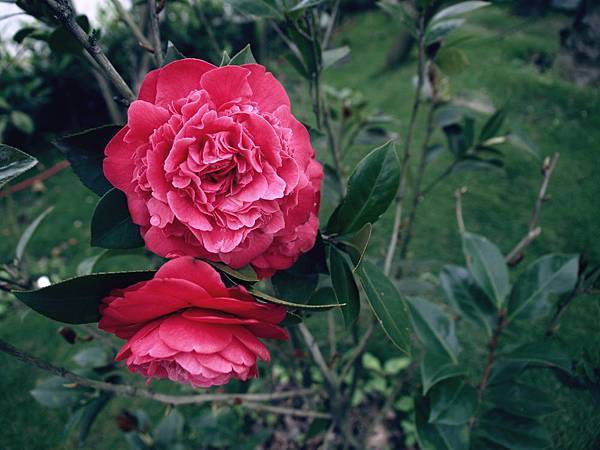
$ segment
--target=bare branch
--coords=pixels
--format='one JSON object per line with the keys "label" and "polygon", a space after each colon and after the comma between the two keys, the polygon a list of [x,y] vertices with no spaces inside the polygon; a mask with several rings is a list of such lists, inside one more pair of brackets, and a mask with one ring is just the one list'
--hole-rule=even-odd
{"label": "bare branch", "polygon": [[89,379],[78,375],[64,368],[56,366],[23,351],[0,339],[0,351],[8,354],[25,363],[65,379],[80,386],[111,392],[123,396],[144,398],[171,405],[198,404],[210,402],[234,402],[245,407],[245,401],[258,402],[285,399],[295,397],[300,397],[315,394],[316,390],[308,389],[302,389],[290,391],[276,392],[268,394],[211,394],[189,395],[171,395],[154,392],[148,389],[129,385],[120,385]]}
{"label": "bare branch", "polygon": [[127,104],[136,98],[132,91],[103,52],[93,36],[89,36],[80,26],[76,21],[72,8],[67,1],[61,0],[44,0],[47,5],[51,8],[60,22],[81,44],[90,56],[94,59],[101,69],[105,78],[112,83]]}
{"label": "bare branch", "polygon": [[118,14],[121,19],[130,29],[139,43],[141,47],[148,51],[153,53],[154,51],[152,44],[145,36],[131,15],[125,7],[121,4],[120,0],[111,0]]}
{"label": "bare branch", "polygon": [[298,327],[307,346],[315,362],[321,370],[326,381],[331,389],[333,389],[338,385],[336,377],[327,365],[318,345],[313,336],[308,329],[303,323],[299,323]]}
{"label": "bare branch", "polygon": [[330,419],[332,418],[331,414],[316,411],[296,409],[278,406],[268,405],[259,403],[249,402],[245,402],[241,404],[246,408],[269,412],[277,414],[284,415],[299,417],[314,418]]}
{"label": "bare branch", "polygon": [[161,44],[159,21],[157,6],[156,0],[148,0],[149,11],[150,17],[150,29],[152,41],[156,63],[158,67],[162,67],[164,62]]}

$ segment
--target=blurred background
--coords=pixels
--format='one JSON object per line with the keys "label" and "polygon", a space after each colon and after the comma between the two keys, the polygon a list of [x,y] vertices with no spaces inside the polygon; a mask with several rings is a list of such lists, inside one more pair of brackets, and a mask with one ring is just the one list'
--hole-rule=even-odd
{"label": "blurred background", "polygon": [[[531,256],[549,252],[582,253],[590,260],[600,261],[600,154],[600,2],[589,0],[506,0],[474,13],[453,38],[460,43],[461,54],[446,61],[445,94],[455,105],[439,114],[432,142],[441,148],[432,154],[427,184],[433,183],[419,211],[413,241],[403,264],[399,289],[405,293],[424,292],[434,296],[439,288],[435,277],[443,263],[463,261],[455,223],[453,192],[461,186],[469,186],[462,205],[468,229],[490,237],[506,252],[523,236],[541,178],[539,173],[542,158],[560,151],[560,160],[549,187],[550,198],[541,215],[542,234],[530,247]],[[12,260],[16,241],[28,224],[50,205],[54,207],[28,246],[25,262],[34,279],[60,280],[75,274],[80,263],[98,252],[89,246],[89,221],[97,198],[80,184],[52,142],[58,136],[108,123],[124,123],[124,109],[110,101],[113,96],[66,37],[27,15],[12,0],[0,0],[0,141],[36,156],[41,163],[2,192],[0,199],[0,263]],[[349,47],[351,52],[323,75],[336,120],[356,118],[361,125],[343,152],[343,164],[350,169],[375,145],[393,137],[403,141],[414,93],[416,54],[414,41],[399,22],[370,0],[341,1],[332,43]],[[313,121],[309,94],[305,83],[283,56],[286,47],[277,30],[265,22],[237,11],[235,1],[168,1],[160,26],[164,42],[171,41],[182,54],[219,64],[223,49],[233,54],[250,42],[255,57],[280,79],[291,95],[294,113],[309,125]],[[44,375],[0,353],[3,380],[0,392],[0,449],[55,449],[75,447],[67,427],[68,410],[43,407],[29,392]],[[247,418],[240,410],[205,406],[181,408],[189,418],[184,441],[191,448],[254,448],[269,442],[269,448],[310,448],[310,434],[293,422],[240,441]],[[452,162],[448,133],[441,130],[466,110],[480,122],[500,107],[507,111],[503,127],[513,135],[513,144],[501,147],[501,165],[452,172],[441,184],[434,181]],[[544,419],[557,449],[600,449],[600,393],[566,386],[549,376],[538,380],[554,392],[558,410]],[[11,342],[47,360],[76,368],[73,358],[84,344],[67,345],[58,331],[59,325],[18,307],[9,295],[0,294],[0,335]],[[117,16],[111,0],[73,0],[77,11],[95,31],[104,50],[131,86],[137,85],[152,63]],[[558,335],[576,352],[588,352],[598,368],[600,364],[600,303],[585,296],[568,310]],[[84,448],[96,449],[136,448],[124,438],[124,410],[144,409],[153,423],[159,419],[164,409],[141,399],[117,399],[95,421]],[[412,448],[409,416],[399,407],[389,419],[389,436],[382,448]],[[390,209],[376,227],[368,252],[380,258],[389,240],[394,214]],[[366,384],[362,389],[366,413],[383,401],[386,391]],[[263,373],[264,388],[282,382],[286,370],[276,359]],[[141,259],[128,255],[101,262],[101,269],[139,268]],[[368,353],[384,361],[396,355],[383,336],[371,342]],[[322,215],[326,219],[337,199],[329,184],[324,185]],[[324,139],[315,134],[314,143],[320,161],[330,163]],[[416,130],[417,142],[427,130],[421,121]],[[169,383],[152,382],[168,392]]]}

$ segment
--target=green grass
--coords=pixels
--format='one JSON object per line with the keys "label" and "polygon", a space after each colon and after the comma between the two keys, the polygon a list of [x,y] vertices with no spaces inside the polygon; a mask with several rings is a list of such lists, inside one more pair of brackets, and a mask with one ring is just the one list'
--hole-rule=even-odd
{"label": "green grass", "polygon": [[[470,68],[450,80],[450,92],[455,96],[490,100],[496,106],[506,105],[509,111],[509,125],[520,128],[546,156],[560,151],[561,157],[549,189],[552,201],[545,204],[539,220],[544,232],[528,249],[527,260],[548,252],[585,253],[594,261],[600,260],[598,199],[600,195],[598,147],[600,143],[600,91],[575,87],[559,79],[551,69],[541,74],[531,62],[533,55],[543,53],[553,56],[558,52],[558,31],[570,19],[552,15],[528,24],[498,8],[488,8],[471,16],[462,33],[472,34],[475,38],[461,44],[470,61]],[[540,181],[539,162],[519,150],[506,148],[506,173],[481,172],[454,175],[425,198],[419,212],[409,259],[415,265],[409,276],[416,277],[425,270],[436,272],[443,262],[462,263],[459,239],[455,223],[452,193],[457,187],[468,185],[469,191],[464,198],[464,213],[467,229],[488,236],[507,252],[524,234]],[[57,279],[73,274],[79,261],[96,252],[88,246],[89,219],[96,200],[68,170],[44,182],[45,192],[24,192],[0,201],[0,254],[3,260],[9,260],[16,240],[26,224],[49,205],[56,207],[34,238],[29,249],[29,259],[35,274],[52,274]],[[362,92],[372,105],[397,118],[400,123],[397,131],[404,135],[414,94],[412,84],[414,61],[395,71],[382,73],[385,54],[398,30],[388,17],[377,11],[348,19],[336,36],[336,43],[351,45],[352,61],[329,71],[325,82],[337,87],[350,87]],[[63,449],[61,435],[66,416],[64,411],[46,409],[35,402],[28,393],[43,374],[0,354],[3,382],[0,398],[0,447],[4,449]],[[545,387],[554,394],[559,410],[546,421],[558,449],[588,449],[597,446],[600,415],[588,393],[566,388],[550,378],[544,378]],[[31,312],[22,319],[13,313],[2,318],[0,336],[12,343],[56,363],[74,367],[70,359],[74,351],[56,333],[57,325]],[[565,314],[559,336],[577,353],[586,348],[600,361],[597,325],[600,321],[600,305],[591,298],[579,298]],[[121,400],[111,404],[93,427],[89,448],[125,448],[124,440],[113,422],[121,407],[149,406],[148,402]],[[391,230],[392,212],[388,211],[377,225],[369,251],[373,257],[382,255]],[[293,94],[295,111],[309,111],[308,98],[291,77],[285,78]],[[355,146],[344,154],[344,164],[350,169],[370,148]],[[445,155],[428,168],[427,180],[433,179],[450,161]],[[415,139],[417,149],[423,133],[421,116]],[[385,353],[386,342],[382,339],[371,351]],[[443,135],[436,133],[433,141],[443,143]],[[149,407],[154,415],[160,414],[160,407]]]}

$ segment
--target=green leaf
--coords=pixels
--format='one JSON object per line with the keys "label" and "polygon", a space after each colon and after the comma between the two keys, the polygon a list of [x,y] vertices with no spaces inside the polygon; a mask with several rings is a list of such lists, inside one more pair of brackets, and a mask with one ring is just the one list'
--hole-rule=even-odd
{"label": "green leaf", "polygon": [[325,50],[322,55],[323,65],[324,69],[328,68],[334,65],[338,62],[347,57],[350,53],[350,48],[347,46],[343,46],[337,48]]}
{"label": "green leaf", "polygon": [[488,336],[491,336],[496,320],[496,312],[494,307],[483,291],[479,287],[469,271],[462,267],[447,265],[442,270],[440,274],[440,279],[441,285],[451,306],[459,313],[474,324],[484,328]]}
{"label": "green leaf", "polygon": [[37,28],[33,27],[24,27],[19,30],[14,34],[13,39],[16,43],[21,44],[25,38],[36,31],[37,31]]}
{"label": "green leaf", "polygon": [[247,265],[239,269],[234,269],[222,263],[205,260],[205,261],[219,271],[224,273],[238,280],[249,282],[253,283],[258,281],[257,275],[251,266]]}
{"label": "green leaf", "polygon": [[54,145],[62,151],[71,164],[74,172],[85,186],[97,194],[102,196],[113,187],[105,177],[103,171],[103,161],[105,157],[104,152],[106,146],[122,127],[119,125],[105,125],[66,136],[54,142]]}
{"label": "green leaf", "polygon": [[481,417],[478,423],[477,434],[487,440],[511,450],[540,450],[548,448],[551,444],[547,432],[538,421],[510,414],[501,410],[496,409],[488,412]]}
{"label": "green leaf", "polygon": [[75,404],[81,399],[82,391],[80,388],[66,387],[69,382],[63,378],[55,376],[44,380],[36,385],[36,386],[30,393],[38,403],[50,408],[64,408]]}
{"label": "green leaf", "polygon": [[283,17],[276,0],[227,0],[227,2],[235,9],[242,13],[253,16],[264,18],[268,18],[272,17],[282,19]]}
{"label": "green leaf", "polygon": [[426,395],[429,390],[436,384],[447,379],[464,375],[466,371],[462,367],[455,363],[445,354],[440,354],[433,351],[425,351],[421,364],[421,378],[423,391],[423,395]]}
{"label": "green leaf", "polygon": [[248,44],[233,56],[229,58],[229,60],[225,65],[235,65],[252,64],[256,64],[256,60],[251,50],[250,44]]}
{"label": "green leaf", "polygon": [[374,223],[386,210],[394,198],[398,188],[400,173],[400,167],[394,144],[389,142],[375,149],[360,161],[350,176],[348,184],[347,194],[330,219],[326,229],[331,233],[348,233],[358,231],[367,223]]}
{"label": "green leaf", "polygon": [[444,39],[450,33],[464,24],[465,19],[459,18],[453,19],[441,20],[431,24],[432,25],[428,26],[425,34],[425,38],[426,46],[433,43],[440,39]]}
{"label": "green leaf", "polygon": [[[81,44],[71,33],[65,26],[61,25],[54,30],[50,35],[48,39],[48,43],[52,51],[68,54],[79,54],[82,52],[83,48]],[[87,35],[90,30],[90,25],[86,15],[78,15],[76,21]]]}
{"label": "green leaf", "polygon": [[81,350],[73,356],[73,360],[80,366],[84,368],[96,368],[103,367],[111,363],[111,357],[107,353],[105,349],[101,347],[89,347]]}
{"label": "green leaf", "polygon": [[371,371],[380,372],[383,370],[381,364],[381,363],[377,357],[370,353],[367,352],[363,354],[362,360],[362,364],[364,368]]}
{"label": "green leaf", "polygon": [[34,124],[30,116],[20,111],[12,111],[10,114],[10,119],[12,124],[18,129],[24,133],[28,134],[32,134],[34,130]]}
{"label": "green leaf", "polygon": [[556,405],[552,402],[550,395],[536,387],[520,383],[516,383],[512,379],[510,382],[499,385],[488,387],[485,392],[485,399],[496,407],[514,415],[522,417],[537,418],[553,413],[556,409]]}
{"label": "green leaf", "polygon": [[431,20],[431,23],[436,22],[442,19],[455,16],[464,14],[486,6],[490,5],[490,2],[480,1],[465,1],[445,8],[436,13]]}
{"label": "green leaf", "polygon": [[454,48],[442,48],[435,57],[435,63],[446,75],[455,75],[460,73],[466,69],[469,65],[469,61],[466,55],[462,50]]}
{"label": "green leaf", "polygon": [[447,143],[449,151],[454,155],[455,159],[460,159],[466,152],[468,150],[465,139],[462,126],[455,123],[444,126],[443,129],[447,139]]}
{"label": "green leaf", "polygon": [[367,300],[374,313],[383,329],[395,346],[403,352],[410,356],[410,337],[409,324],[410,320],[405,300],[401,296],[395,286],[383,272],[373,264],[366,260],[358,267],[357,272],[362,286],[366,294]]}
{"label": "green leaf", "polygon": [[372,232],[372,225],[368,223],[357,232],[349,235],[340,236],[335,240],[341,244],[342,244],[343,250],[348,254],[354,265],[353,270],[354,272],[362,261],[368,245]]}
{"label": "green leaf", "polygon": [[319,289],[314,292],[308,301],[308,305],[320,305],[318,306],[334,304],[337,300],[334,292],[332,288],[327,286]]}
{"label": "green leaf", "polygon": [[542,257],[531,264],[517,280],[510,294],[507,307],[509,321],[517,317],[524,319],[538,319],[544,316],[551,309],[547,299],[549,294],[563,294],[572,290],[577,283],[579,266],[577,255],[557,255],[551,254]]}
{"label": "green leaf", "polygon": [[568,353],[562,345],[555,340],[546,340],[544,341],[536,342],[523,345],[509,352],[503,352],[500,357],[510,360],[512,362],[520,362],[525,363],[529,366],[553,367],[571,374],[572,360]]}
{"label": "green leaf", "polygon": [[478,397],[477,390],[462,379],[457,377],[453,377],[445,380],[432,387],[429,393],[430,403],[430,411],[429,422],[447,425],[462,425],[468,422],[475,412],[478,404]]}
{"label": "green leaf", "polygon": [[479,142],[484,142],[491,138],[496,137],[499,132],[506,117],[506,109],[502,108],[496,111],[486,122],[483,126],[479,136]]}
{"label": "green leaf", "polygon": [[331,280],[337,302],[346,306],[341,307],[345,325],[348,329],[356,320],[360,311],[360,301],[359,292],[357,287],[350,267],[343,253],[339,251],[335,246],[330,247],[330,268]]}
{"label": "green leaf", "polygon": [[20,237],[16,247],[15,254],[17,260],[22,260],[26,248],[30,240],[40,224],[44,219],[54,208],[53,205],[45,210],[30,224],[29,224]]}
{"label": "green leaf", "polygon": [[323,310],[335,307],[343,306],[336,303],[326,304],[322,305],[316,304],[312,304],[296,303],[280,299],[255,289],[249,289],[250,294],[265,302],[277,304],[292,308],[304,309]]}
{"label": "green leaf", "polygon": [[415,422],[417,435],[417,439],[419,446],[422,450],[469,450],[469,431],[467,426],[452,426],[427,422],[430,414],[429,406],[426,398],[420,397],[415,402]]}
{"label": "green leaf", "polygon": [[0,188],[1,188],[10,181],[33,167],[38,163],[37,159],[13,147],[7,146],[9,145],[0,144]]}
{"label": "green leaf", "polygon": [[509,144],[519,149],[523,150],[533,156],[538,160],[542,159],[540,151],[527,137],[515,130],[512,130],[506,137]]}
{"label": "green leaf", "polygon": [[445,353],[455,364],[458,360],[458,354],[460,351],[460,346],[456,335],[454,322],[451,317],[444,312],[439,306],[429,301],[418,298],[408,298],[408,302],[412,324],[415,331],[420,340],[424,345],[428,352],[433,351],[437,353]]}
{"label": "green leaf", "polygon": [[94,422],[100,413],[106,406],[113,397],[112,393],[103,392],[96,398],[95,398],[83,408],[83,414],[80,420],[80,430],[78,440],[79,447],[82,448]]}
{"label": "green leaf", "polygon": [[401,371],[409,367],[411,363],[411,359],[407,357],[398,357],[389,359],[385,362],[383,370],[386,375],[397,375]]}
{"label": "green leaf", "polygon": [[494,303],[499,310],[502,307],[510,289],[508,270],[504,257],[499,250],[492,242],[481,236],[466,232],[463,235],[463,249],[470,271],[480,287]]}
{"label": "green leaf", "polygon": [[13,291],[14,295],[25,304],[39,313],[54,320],[69,323],[89,323],[96,322],[99,318],[98,308],[101,301],[112,289],[123,288],[138,282],[150,279],[154,275],[155,271],[136,271],[134,272],[123,272],[101,273],[72,278],[37,290],[23,291]]}
{"label": "green leaf", "polygon": [[185,419],[181,413],[178,410],[174,409],[160,421],[155,431],[155,440],[157,445],[163,448],[169,448],[179,440],[182,436]]}
{"label": "green leaf", "polygon": [[131,219],[125,194],[116,188],[113,188],[105,194],[100,199],[94,211],[91,223],[91,245],[95,247],[99,247],[111,249],[128,249],[140,247],[144,245],[139,226],[133,223]]}
{"label": "green leaf", "polygon": [[400,22],[407,30],[413,37],[417,37],[417,25],[414,18],[412,16],[401,3],[390,0],[383,0],[376,3],[379,7],[390,14],[394,18],[400,21]]}
{"label": "green leaf", "polygon": [[175,61],[184,59],[186,58],[176,47],[171,41],[167,41],[167,47],[165,55],[164,62],[163,66]]}
{"label": "green leaf", "polygon": [[498,170],[502,171],[503,164],[502,161],[493,159],[487,160],[475,157],[471,157],[468,159],[462,160],[453,165],[451,173],[458,173],[471,171],[494,170]]}
{"label": "green leaf", "polygon": [[308,302],[311,296],[317,287],[319,279],[318,274],[308,274],[296,273],[292,270],[279,271],[270,279],[277,296],[295,303],[300,303],[304,304]]}

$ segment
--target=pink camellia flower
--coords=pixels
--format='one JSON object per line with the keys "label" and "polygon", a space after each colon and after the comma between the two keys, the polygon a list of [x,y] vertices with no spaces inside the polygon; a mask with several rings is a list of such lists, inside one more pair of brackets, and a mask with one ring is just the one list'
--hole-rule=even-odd
{"label": "pink camellia flower", "polygon": [[149,379],[163,378],[197,387],[206,387],[225,384],[232,378],[243,380],[258,376],[257,357],[268,362],[271,354],[258,338],[288,339],[287,331],[277,325],[286,316],[286,309],[282,306],[257,302],[243,287],[226,288],[219,275],[209,264],[191,257],[179,257],[168,262],[159,269],[151,280],[140,282],[124,289],[113,290],[108,297],[104,298],[100,310],[99,328],[128,340],[117,355],[116,360],[125,360],[130,371],[139,373]]}
{"label": "pink camellia flower", "polygon": [[138,98],[128,109],[128,124],[110,141],[105,150],[104,173],[111,183],[126,194],[133,221],[139,225],[148,250],[168,258],[187,255],[223,262],[237,269],[250,263],[261,277],[271,276],[276,270],[289,268],[300,255],[313,247],[318,229],[319,188],[323,175],[322,168],[315,160],[308,133],[303,125],[291,115],[289,99],[283,87],[263,66],[255,64],[218,67],[198,59],[182,59],[150,72],[143,81]]}

